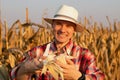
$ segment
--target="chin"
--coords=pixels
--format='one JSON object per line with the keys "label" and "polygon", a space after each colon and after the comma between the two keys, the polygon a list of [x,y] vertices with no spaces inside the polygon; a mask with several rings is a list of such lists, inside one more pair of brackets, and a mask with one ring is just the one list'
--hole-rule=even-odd
{"label": "chin", "polygon": [[57,42],[62,43],[64,43],[68,41],[68,40],[57,39]]}

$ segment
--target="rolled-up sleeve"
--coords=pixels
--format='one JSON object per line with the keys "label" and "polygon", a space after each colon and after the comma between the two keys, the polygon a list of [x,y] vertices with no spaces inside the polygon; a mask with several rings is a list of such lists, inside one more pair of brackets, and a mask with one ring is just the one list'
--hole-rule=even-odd
{"label": "rolled-up sleeve", "polygon": [[19,71],[20,66],[15,66],[17,67],[13,68],[10,74],[12,80],[16,80],[16,76],[18,69]]}
{"label": "rolled-up sleeve", "polygon": [[[24,64],[25,69],[24,67],[25,70],[29,69],[30,70],[31,68],[31,71],[33,67],[34,68],[36,69],[37,67],[37,63],[36,66],[34,60],[37,56],[39,58],[41,55],[41,53],[39,53],[43,51],[41,51],[37,52],[37,49],[42,50],[42,47],[34,47],[34,48],[25,53],[19,64],[14,67],[11,71],[10,75],[12,80],[15,80],[16,76],[17,73],[20,67],[24,65],[22,64]],[[26,66],[26,67],[25,68],[25,66]]]}
{"label": "rolled-up sleeve", "polygon": [[80,71],[84,73],[84,74],[90,78],[90,80],[104,80],[105,75],[104,74],[101,70],[97,68],[96,63],[96,59],[94,55],[95,54],[93,54],[88,50],[87,49],[83,51],[83,54],[81,54],[81,58]]}

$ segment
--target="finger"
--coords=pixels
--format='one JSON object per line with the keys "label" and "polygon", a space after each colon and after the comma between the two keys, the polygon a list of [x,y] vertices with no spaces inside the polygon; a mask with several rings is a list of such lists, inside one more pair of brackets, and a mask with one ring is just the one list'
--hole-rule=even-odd
{"label": "finger", "polygon": [[70,59],[74,59],[76,57],[70,56],[66,56],[66,58]]}
{"label": "finger", "polygon": [[62,68],[66,68],[67,66],[59,61],[60,60],[57,60],[54,62]]}
{"label": "finger", "polygon": [[36,73],[41,73],[42,70],[36,70],[35,73],[38,74]]}
{"label": "finger", "polygon": [[44,60],[48,57],[45,56],[42,56],[41,59]]}
{"label": "finger", "polygon": [[66,57],[66,62],[69,64],[73,65],[74,64],[73,61],[67,58]]}
{"label": "finger", "polygon": [[39,58],[39,60],[40,62],[46,59],[48,57],[45,56],[43,56]]}
{"label": "finger", "polygon": [[64,65],[58,60],[54,60],[55,63],[59,65]]}

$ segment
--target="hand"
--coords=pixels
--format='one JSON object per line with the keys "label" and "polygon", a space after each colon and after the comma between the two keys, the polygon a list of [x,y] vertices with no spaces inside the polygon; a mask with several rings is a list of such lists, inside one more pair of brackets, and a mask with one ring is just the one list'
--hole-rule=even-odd
{"label": "hand", "polygon": [[57,60],[56,61],[56,62],[63,70],[64,79],[67,80],[76,80],[82,75],[81,72],[76,69],[75,65],[70,59],[66,58],[66,60],[67,64],[64,64]]}

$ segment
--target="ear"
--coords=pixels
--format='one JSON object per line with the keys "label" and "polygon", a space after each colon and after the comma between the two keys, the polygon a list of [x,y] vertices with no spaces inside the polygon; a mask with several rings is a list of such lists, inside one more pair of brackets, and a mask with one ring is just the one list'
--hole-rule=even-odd
{"label": "ear", "polygon": [[74,31],[73,36],[76,36],[76,31]]}
{"label": "ear", "polygon": [[74,31],[72,36],[71,39],[71,40],[75,40],[74,39],[76,35],[76,32]]}
{"label": "ear", "polygon": [[76,26],[78,25],[74,24],[74,32],[76,32]]}

